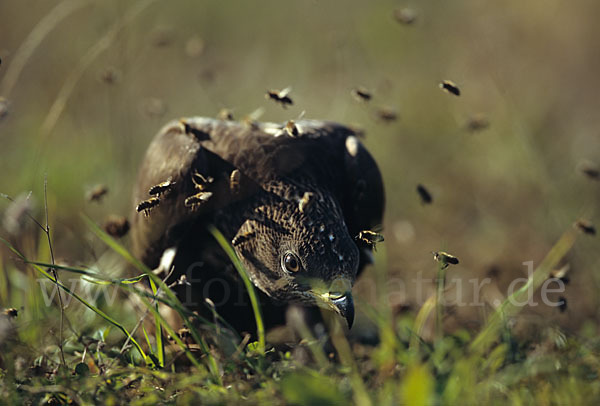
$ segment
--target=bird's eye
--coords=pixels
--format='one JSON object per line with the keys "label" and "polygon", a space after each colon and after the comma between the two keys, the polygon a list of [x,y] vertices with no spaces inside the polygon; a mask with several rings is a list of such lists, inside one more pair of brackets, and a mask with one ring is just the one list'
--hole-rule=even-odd
{"label": "bird's eye", "polygon": [[284,256],[282,262],[283,267],[286,271],[294,273],[299,271],[301,266],[299,260],[295,254],[291,252],[287,252]]}

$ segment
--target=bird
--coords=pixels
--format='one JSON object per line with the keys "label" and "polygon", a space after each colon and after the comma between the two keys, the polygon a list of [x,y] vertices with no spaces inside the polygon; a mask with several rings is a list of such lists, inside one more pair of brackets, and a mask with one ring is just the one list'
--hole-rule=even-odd
{"label": "bird", "polygon": [[[189,117],[167,123],[151,141],[141,164],[133,193],[132,253],[151,269],[159,267],[162,253],[173,247],[176,252],[169,281],[185,280],[185,283],[172,283],[174,291],[184,305],[208,318],[214,310],[239,332],[254,332],[256,325],[246,290],[233,265],[209,231],[211,226],[219,230],[230,242],[257,291],[265,324],[269,327],[285,324],[285,310],[292,305],[300,305],[310,309],[324,308],[339,314],[351,328],[355,313],[352,286],[363,269],[373,261],[372,246],[357,238],[358,233],[381,226],[385,207],[384,185],[380,171],[374,159],[350,128],[334,122],[304,119],[296,122],[297,132],[292,136],[285,130],[286,124],[264,123],[249,126],[244,123],[201,117]],[[169,181],[169,190],[162,194],[159,203],[145,216],[134,209],[150,198],[149,191]]]}

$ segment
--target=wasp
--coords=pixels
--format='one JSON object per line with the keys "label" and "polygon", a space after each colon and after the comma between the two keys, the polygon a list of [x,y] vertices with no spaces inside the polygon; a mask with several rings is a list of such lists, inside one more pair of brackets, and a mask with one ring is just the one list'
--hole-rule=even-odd
{"label": "wasp", "polygon": [[152,197],[139,203],[136,208],[137,212],[141,212],[143,211],[145,217],[148,217],[149,215],[150,210],[155,207],[160,203],[160,199],[157,197]]}
{"label": "wasp", "polygon": [[[192,337],[190,330],[186,328],[180,328],[176,333],[177,337],[185,343],[189,345],[191,343]],[[168,339],[171,341],[175,341],[175,339],[170,335],[168,335]]]}
{"label": "wasp", "polygon": [[104,196],[108,193],[108,188],[104,185],[100,184],[95,186],[87,193],[87,200],[90,201],[95,201],[100,202]]}
{"label": "wasp", "polygon": [[280,91],[278,90],[270,90],[267,92],[265,97],[274,101],[281,104],[282,108],[287,108],[288,105],[293,105],[293,101],[288,95],[291,90],[290,86]]}
{"label": "wasp", "polygon": [[169,192],[176,183],[171,180],[171,178],[170,177],[167,181],[163,182],[160,183],[151,187],[148,191],[149,195],[155,195],[160,196],[165,193]]}
{"label": "wasp", "polygon": [[596,180],[600,180],[600,169],[596,166],[593,164],[589,162],[585,162],[580,165],[579,166],[579,170],[585,175],[591,179]]}
{"label": "wasp", "polygon": [[208,201],[213,194],[212,192],[206,192],[200,191],[202,192],[197,193],[194,195],[187,197],[184,202],[185,206],[188,207],[195,208],[200,205]]}
{"label": "wasp", "polygon": [[489,127],[490,123],[486,116],[482,114],[477,114],[469,118],[466,125],[468,131],[475,132],[481,131]]}
{"label": "wasp", "polygon": [[116,238],[120,238],[126,235],[130,228],[129,220],[125,217],[119,216],[109,216],[103,224],[103,228],[107,234],[111,236]]}
{"label": "wasp", "polygon": [[563,296],[561,296],[557,299],[559,299],[559,303],[558,306],[561,313],[566,311],[567,309],[567,299]]}
{"label": "wasp", "polygon": [[376,115],[379,120],[383,122],[388,123],[396,121],[398,119],[398,115],[396,111],[389,107],[382,107],[377,110]]}
{"label": "wasp", "polygon": [[217,117],[219,120],[228,121],[233,121],[234,119],[233,112],[230,110],[226,108],[222,108],[217,115]]}
{"label": "wasp", "polygon": [[355,239],[358,240],[362,241],[371,247],[372,247],[374,251],[376,247],[376,244],[384,241],[384,236],[381,234],[377,233],[373,231],[365,230],[359,232]]}
{"label": "wasp", "polygon": [[294,120],[289,120],[284,128],[287,134],[291,137],[296,137],[300,135],[300,130],[298,126],[296,125]]}
{"label": "wasp", "polygon": [[443,269],[447,268],[449,264],[455,265],[459,264],[459,259],[456,257],[446,252],[442,251],[437,251],[439,252],[432,252],[434,260],[441,263],[442,269]]}
{"label": "wasp", "polygon": [[443,80],[439,85],[441,89],[456,96],[460,96],[461,92],[457,85],[456,84],[449,80]]}
{"label": "wasp", "polygon": [[3,310],[3,314],[9,318],[16,318],[18,315],[18,310],[15,308],[7,308]]}
{"label": "wasp", "polygon": [[417,13],[413,10],[409,8],[398,8],[394,10],[394,17],[397,22],[406,25],[410,25],[414,23],[416,21],[417,17]]}
{"label": "wasp", "polygon": [[580,229],[583,233],[591,235],[595,235],[596,233],[596,229],[594,225],[590,222],[589,221],[584,219],[579,219],[575,224],[576,227]]}
{"label": "wasp", "polygon": [[372,99],[372,95],[368,90],[363,87],[360,87],[352,89],[351,93],[352,95],[357,101],[362,102],[366,102],[371,100]]}
{"label": "wasp", "polygon": [[420,197],[423,204],[431,204],[433,200],[433,198],[429,191],[421,184],[418,184],[416,190]]}
{"label": "wasp", "polygon": [[568,273],[570,269],[570,264],[567,264],[562,267],[558,269],[552,270],[550,273],[550,277],[552,278],[561,280],[564,284],[568,284],[570,280],[567,274],[569,274]]}
{"label": "wasp", "polygon": [[314,194],[313,192],[305,192],[299,202],[299,209],[301,213],[303,213],[312,205]]}
{"label": "wasp", "polygon": [[114,84],[119,80],[120,76],[119,72],[113,67],[107,67],[100,75],[100,80],[105,83],[110,84]]}
{"label": "wasp", "polygon": [[191,125],[184,120],[180,120],[181,125],[183,125],[184,131],[185,133],[189,135],[193,135],[198,141],[205,141],[210,139],[210,134],[207,132],[196,128],[191,126]]}
{"label": "wasp", "polygon": [[198,172],[196,170],[192,175],[192,182],[193,182],[196,189],[200,191],[204,191],[205,190],[207,185],[213,183],[214,179],[215,178],[208,176],[207,178]]}
{"label": "wasp", "polygon": [[233,193],[236,194],[238,193],[240,188],[241,172],[237,169],[236,169],[231,172],[229,179],[230,188]]}
{"label": "wasp", "polygon": [[263,114],[264,112],[264,108],[260,107],[247,115],[243,117],[242,121],[245,125],[251,129],[256,130],[258,130],[260,127],[258,120]]}

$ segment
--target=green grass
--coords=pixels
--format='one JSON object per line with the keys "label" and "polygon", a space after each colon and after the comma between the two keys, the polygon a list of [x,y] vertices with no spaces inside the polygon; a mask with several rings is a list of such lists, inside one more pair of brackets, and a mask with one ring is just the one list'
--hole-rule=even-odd
{"label": "green grass", "polygon": [[[381,341],[373,347],[347,340],[337,317],[326,317],[329,334],[337,355],[332,360],[325,357],[321,346],[306,327],[298,329],[304,338],[295,348],[314,355],[302,361],[290,353],[278,351],[267,342],[246,343],[229,357],[224,342],[232,337],[206,323],[202,333],[165,284],[129,254],[127,250],[86,218],[89,228],[109,248],[103,255],[118,256],[131,263],[142,273],[132,278],[111,278],[106,270],[58,265],[30,260],[6,239],[0,240],[17,256],[3,263],[1,279],[8,281],[10,294],[33,304],[40,289],[25,290],[14,282],[20,277],[32,281],[41,276],[59,285],[66,295],[72,295],[80,305],[66,305],[64,315],[67,322],[61,347],[56,341],[58,334],[48,337],[43,330],[31,335],[27,325],[35,322],[36,312],[44,313],[43,321],[61,312],[57,300],[48,308],[33,309],[28,306],[14,319],[4,321],[8,327],[2,342],[0,393],[9,404],[27,401],[89,404],[93,403],[120,404],[126,400],[134,404],[172,404],[250,402],[266,402],[276,404],[423,404],[503,404],[507,402],[529,404],[588,403],[600,397],[598,376],[600,340],[595,335],[575,337],[565,335],[556,327],[536,341],[517,338],[506,325],[506,319],[517,316],[519,309],[507,298],[475,336],[464,330],[448,335],[436,327],[436,340],[426,343],[420,336],[428,317],[445,318],[445,308],[438,303],[440,291],[436,291],[414,319],[409,316],[394,320],[370,307],[366,313],[377,327]],[[528,282],[537,289],[576,242],[576,230],[570,228],[550,251]],[[60,282],[69,274],[76,275],[83,284],[118,287],[122,292],[116,303],[91,302]],[[139,300],[154,317],[152,333],[143,330],[146,346],[135,340],[130,330],[139,333],[135,319],[120,320],[109,315],[115,308],[131,306]],[[167,306],[177,310],[199,344],[194,354],[157,310]],[[225,250],[233,251],[214,228],[213,233]],[[229,255],[244,276],[245,271],[235,255]],[[163,342],[163,329],[173,340],[170,346]],[[149,291],[139,284],[147,279],[153,282]],[[513,295],[520,297],[526,289],[526,285]],[[188,363],[181,363],[181,354],[188,357]],[[60,348],[64,351],[65,363],[61,362]],[[57,281],[49,269],[54,269],[59,277]],[[79,317],[87,311],[94,317]],[[257,321],[261,319],[260,312],[256,311]],[[19,262],[25,269],[17,269]]]}

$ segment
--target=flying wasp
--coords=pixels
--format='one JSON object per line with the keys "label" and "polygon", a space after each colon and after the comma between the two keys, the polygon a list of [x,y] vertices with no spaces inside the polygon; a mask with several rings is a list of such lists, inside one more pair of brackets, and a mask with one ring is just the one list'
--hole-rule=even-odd
{"label": "flying wasp", "polygon": [[160,196],[165,193],[169,192],[176,183],[171,180],[171,178],[170,178],[165,181],[151,187],[148,192],[149,195],[153,195]]}
{"label": "flying wasp", "polygon": [[7,308],[3,310],[2,313],[9,318],[13,319],[17,317],[18,315],[18,309],[14,308]]}
{"label": "flying wasp", "polygon": [[559,299],[559,303],[558,306],[561,313],[566,311],[567,309],[567,299],[563,296],[561,296],[557,299]]}
{"label": "flying wasp", "polygon": [[437,251],[439,252],[432,252],[434,260],[441,263],[442,269],[443,269],[447,268],[449,264],[455,265],[459,264],[459,259],[456,257],[446,252],[442,251]]}
{"label": "flying wasp", "polygon": [[184,120],[180,120],[180,122],[183,127],[185,133],[189,135],[193,135],[198,141],[205,141],[210,139],[210,134],[207,132],[193,127],[188,123]]}
{"label": "flying wasp", "polygon": [[422,204],[431,204],[433,200],[433,198],[429,191],[421,184],[418,184],[416,189],[421,199]]}
{"label": "flying wasp", "polygon": [[254,130],[258,130],[260,127],[258,120],[263,114],[264,112],[264,108],[260,107],[247,115],[243,117],[242,122],[248,127]]}
{"label": "flying wasp", "polygon": [[475,114],[469,118],[466,124],[467,130],[471,132],[476,132],[481,131],[486,129],[490,126],[490,122],[486,116],[482,114]]}
{"label": "flying wasp", "polygon": [[194,209],[198,206],[203,204],[207,202],[213,194],[212,192],[206,192],[200,191],[202,192],[197,193],[194,195],[187,197],[184,202],[185,206]]}
{"label": "flying wasp", "polygon": [[87,200],[91,202],[92,201],[100,202],[104,196],[108,193],[108,188],[104,185],[100,184],[95,186],[87,193]]}
{"label": "flying wasp", "polygon": [[456,96],[460,96],[461,92],[457,85],[453,82],[449,80],[443,80],[439,85],[441,89]]}
{"label": "flying wasp", "polygon": [[160,199],[157,197],[152,197],[139,203],[136,208],[137,212],[141,212],[143,211],[145,217],[148,217],[149,215],[150,210],[155,207],[160,203]]}
{"label": "flying wasp", "polygon": [[576,227],[580,229],[583,233],[591,235],[595,235],[596,233],[596,229],[594,225],[589,221],[584,219],[579,219],[575,224]]}
{"label": "flying wasp", "polygon": [[570,277],[569,279],[568,273],[570,269],[570,264],[567,263],[567,264],[562,267],[558,269],[555,269],[550,272],[550,277],[555,279],[559,279],[561,281],[565,284],[568,284],[570,281]]}
{"label": "flying wasp", "polygon": [[579,165],[579,170],[585,175],[589,178],[595,180],[600,180],[600,169],[596,166],[593,164],[589,162],[585,162]]}
{"label": "flying wasp", "polygon": [[385,123],[390,123],[395,121],[399,118],[397,112],[390,107],[380,107],[376,112],[376,117],[381,121]]}
{"label": "flying wasp", "polygon": [[393,16],[395,20],[399,23],[405,25],[411,25],[416,21],[417,17],[417,13],[413,10],[409,8],[398,8],[394,10]]}
{"label": "flying wasp", "polygon": [[351,93],[352,95],[357,101],[362,102],[366,102],[371,100],[372,99],[372,95],[368,90],[363,87],[359,87],[352,89]]}
{"label": "flying wasp", "polygon": [[282,108],[287,108],[288,105],[293,105],[293,101],[288,95],[291,90],[290,86],[280,91],[278,90],[270,90],[267,92],[265,97],[274,101],[281,104]]}
{"label": "flying wasp", "polygon": [[368,245],[374,250],[376,249],[376,244],[384,241],[384,235],[368,230],[364,230],[359,232],[355,239],[362,241]]}

